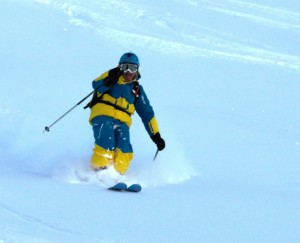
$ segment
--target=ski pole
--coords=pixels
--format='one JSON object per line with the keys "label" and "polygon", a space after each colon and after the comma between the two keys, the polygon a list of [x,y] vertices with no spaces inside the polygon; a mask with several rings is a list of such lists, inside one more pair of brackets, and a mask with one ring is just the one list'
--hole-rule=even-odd
{"label": "ski pole", "polygon": [[158,154],[159,151],[158,148],[153,159],[154,162]]}
{"label": "ski pole", "polygon": [[[121,72],[119,67],[116,67],[116,68],[109,70],[108,76],[107,77],[103,83],[93,91],[90,93],[75,105],[69,110],[65,113],[49,126],[46,126],[44,132],[43,130],[43,134],[45,131],[49,132],[51,127],[55,124],[60,120],[74,109],[90,96],[100,89],[103,85],[108,85],[106,84],[112,83],[110,84],[112,85],[116,83],[123,72]],[[115,82],[111,83],[112,82],[110,81],[114,81],[115,80]],[[118,79],[115,79],[116,77]],[[87,108],[87,107],[88,106],[84,107]]]}
{"label": "ski pole", "polygon": [[[119,67],[116,67],[116,68],[109,70],[107,78],[105,78],[105,81],[98,87],[93,91],[90,93],[75,105],[69,110],[65,113],[49,126],[46,126],[44,132],[43,130],[43,134],[45,131],[49,132],[51,127],[55,124],[60,120],[74,109],[90,96],[100,89],[103,85],[106,85],[112,81],[115,80],[115,82],[110,84],[112,85],[116,83],[123,72],[121,72]],[[84,109],[88,107],[87,105]],[[114,79],[117,78],[116,80]]]}
{"label": "ski pole", "polygon": [[84,101],[93,94],[96,90],[95,90],[90,93],[80,101],[69,110],[61,116],[49,126],[46,126],[44,132],[43,130],[43,134],[45,131],[49,132],[51,127],[54,125],[69,113]]}

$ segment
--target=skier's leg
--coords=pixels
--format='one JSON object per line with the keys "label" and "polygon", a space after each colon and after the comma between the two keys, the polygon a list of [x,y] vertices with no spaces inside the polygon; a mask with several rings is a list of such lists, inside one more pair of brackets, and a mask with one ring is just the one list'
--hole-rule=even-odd
{"label": "skier's leg", "polygon": [[128,169],[130,165],[130,161],[131,161],[133,157],[133,153],[125,153],[120,150],[121,149],[116,149],[114,157],[114,167],[116,171],[123,175],[125,174]]}
{"label": "skier's leg", "polygon": [[121,174],[125,174],[129,167],[130,163],[130,162],[133,158],[133,152],[132,147],[130,141],[129,127],[124,123],[119,122],[116,126],[115,132],[116,144],[116,148],[114,156],[114,166],[115,170]]}
{"label": "skier's leg", "polygon": [[114,156],[114,152],[113,151],[109,151],[104,149],[100,146],[96,144],[95,143],[95,147],[93,150],[94,152],[91,158],[91,166],[94,170],[101,169],[105,168],[112,160]]}
{"label": "skier's leg", "polygon": [[106,167],[112,160],[114,156],[114,151],[113,153],[115,143],[113,127],[112,119],[108,117],[102,116],[101,117],[97,117],[92,121],[93,125],[93,129],[95,141],[95,147],[93,151],[94,152],[91,158],[91,167],[96,170],[100,168]]}

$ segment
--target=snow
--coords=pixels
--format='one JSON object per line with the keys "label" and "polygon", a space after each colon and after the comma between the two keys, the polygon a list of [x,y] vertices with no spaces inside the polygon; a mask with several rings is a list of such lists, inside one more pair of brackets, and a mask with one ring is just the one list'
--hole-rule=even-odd
{"label": "snow", "polygon": [[[50,242],[231,242],[300,242],[300,134],[299,96],[300,52],[299,43],[300,31],[300,2],[295,0],[278,1],[260,0],[187,0],[157,1],[115,0],[82,1],[78,0],[1,0],[0,5],[1,48],[0,131],[0,243]],[[142,83],[153,106],[167,146],[153,162],[156,148],[149,138],[138,116],[134,115],[131,136],[135,156],[127,176],[128,181],[142,183],[143,189],[139,194],[111,192],[105,189],[89,169],[89,162],[94,142],[91,128],[88,122],[89,111],[81,109],[87,102],[79,106],[52,127],[49,133],[42,131],[92,91],[91,81],[103,72],[115,66],[120,56],[126,51],[133,51],[139,56],[141,64]]]}

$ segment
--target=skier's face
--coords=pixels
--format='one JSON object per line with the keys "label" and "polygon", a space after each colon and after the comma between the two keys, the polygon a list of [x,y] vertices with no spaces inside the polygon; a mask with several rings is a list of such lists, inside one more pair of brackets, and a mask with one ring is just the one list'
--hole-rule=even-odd
{"label": "skier's face", "polygon": [[126,72],[125,73],[124,71],[123,76],[126,82],[132,82],[136,74],[136,72],[132,73],[128,71]]}

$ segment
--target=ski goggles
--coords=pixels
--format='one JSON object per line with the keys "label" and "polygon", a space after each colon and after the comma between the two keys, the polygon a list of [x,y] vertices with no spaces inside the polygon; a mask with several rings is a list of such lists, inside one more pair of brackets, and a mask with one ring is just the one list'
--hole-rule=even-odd
{"label": "ski goggles", "polygon": [[138,65],[134,64],[130,64],[126,63],[124,64],[120,64],[120,70],[124,72],[130,71],[128,72],[133,73],[137,72],[138,68]]}

